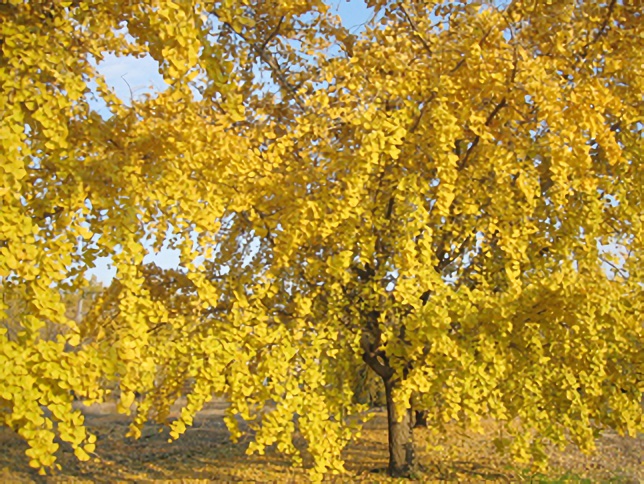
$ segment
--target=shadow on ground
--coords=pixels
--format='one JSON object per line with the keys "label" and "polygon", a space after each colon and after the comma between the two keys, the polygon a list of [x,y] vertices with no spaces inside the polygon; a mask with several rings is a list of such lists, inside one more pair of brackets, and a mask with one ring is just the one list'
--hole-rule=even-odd
{"label": "shadow on ground", "polygon": [[[176,442],[168,443],[168,430],[158,425],[146,425],[140,440],[126,439],[128,419],[115,413],[114,408],[104,405],[86,410],[87,425],[98,437],[96,453],[89,462],[81,463],[75,459],[70,448],[62,446],[58,458],[64,470],[43,478],[27,466],[26,444],[8,429],[0,427],[0,482],[35,482],[39,483],[80,482],[112,483],[117,482],[161,482],[165,481],[196,482],[304,482],[308,480],[306,470],[291,467],[287,457],[269,451],[263,456],[246,456],[245,450],[248,439],[232,444],[222,419],[225,402],[213,401],[195,419],[195,424]],[[444,435],[436,435],[422,428],[417,434],[417,444],[422,470],[416,479],[423,482],[583,482],[644,483],[644,437],[629,439],[608,433],[599,441],[597,454],[589,457],[574,449],[552,454],[553,469],[546,475],[534,474],[495,452],[491,439],[495,429],[493,423],[488,423],[485,434],[464,433],[454,426]],[[334,482],[395,482],[386,477],[387,453],[386,421],[383,414],[378,414],[367,426],[360,440],[349,446],[345,452],[347,474],[328,478]]]}

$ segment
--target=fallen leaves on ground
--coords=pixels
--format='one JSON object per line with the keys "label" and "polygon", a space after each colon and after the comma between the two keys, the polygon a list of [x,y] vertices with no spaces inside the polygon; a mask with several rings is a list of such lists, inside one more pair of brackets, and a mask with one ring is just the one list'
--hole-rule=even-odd
{"label": "fallen leaves on ground", "polygon": [[[278,453],[269,451],[263,456],[245,456],[246,440],[233,444],[222,419],[225,402],[212,401],[195,420],[195,424],[176,442],[168,443],[168,429],[158,425],[147,425],[139,441],[126,438],[128,418],[116,414],[108,404],[90,409],[86,412],[88,427],[99,436],[94,458],[84,463],[76,460],[71,449],[62,446],[58,461],[64,470],[43,478],[27,466],[26,444],[8,429],[0,427],[0,482],[90,483],[139,482],[277,482],[307,482],[307,470],[291,467],[288,459]],[[635,483],[644,481],[644,435],[634,440],[608,432],[599,440],[597,454],[586,456],[576,449],[570,447],[563,452],[551,451],[552,465],[547,474],[537,474],[496,452],[492,440],[499,428],[492,422],[486,422],[482,434],[464,432],[455,425],[448,426],[446,434],[437,434],[428,429],[416,429],[416,441],[423,472],[417,476],[419,481],[486,482],[596,482]],[[383,412],[377,412],[376,417],[369,422],[361,438],[346,449],[347,475],[328,477],[331,482],[401,482],[386,477],[387,453],[386,419]]]}

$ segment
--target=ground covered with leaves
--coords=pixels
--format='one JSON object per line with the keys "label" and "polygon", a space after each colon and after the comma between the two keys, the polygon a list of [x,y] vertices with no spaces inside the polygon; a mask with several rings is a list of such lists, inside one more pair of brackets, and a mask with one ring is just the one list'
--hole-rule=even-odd
{"label": "ground covered with leaves", "polygon": [[[99,437],[95,457],[85,464],[76,460],[70,448],[61,447],[58,458],[64,470],[43,478],[28,467],[25,455],[26,444],[7,428],[0,428],[0,482],[148,482],[152,481],[197,482],[223,481],[262,482],[306,482],[308,477],[305,470],[291,467],[287,459],[273,451],[261,456],[245,454],[247,440],[232,444],[222,418],[226,403],[214,400],[195,418],[195,424],[176,442],[168,443],[168,430],[158,425],[147,425],[140,440],[126,439],[128,418],[116,414],[114,405],[94,406],[86,411],[88,427]],[[430,430],[420,429],[415,433],[423,472],[417,476],[419,481],[494,482],[597,482],[630,483],[644,482],[644,434],[635,439],[622,437],[608,432],[599,440],[597,453],[587,457],[572,447],[563,452],[552,450],[552,467],[546,474],[532,472],[529,467],[518,465],[495,451],[492,441],[498,430],[494,423],[487,422],[482,435],[465,432],[452,425],[444,435],[434,435]],[[333,482],[397,482],[386,477],[387,453],[386,421],[384,412],[378,411],[367,427],[361,438],[346,450],[347,474],[330,478]]]}

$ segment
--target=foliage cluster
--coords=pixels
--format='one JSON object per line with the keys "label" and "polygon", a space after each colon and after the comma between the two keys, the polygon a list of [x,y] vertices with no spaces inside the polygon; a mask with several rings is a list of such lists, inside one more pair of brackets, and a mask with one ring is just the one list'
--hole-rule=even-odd
{"label": "foliage cluster", "polygon": [[[131,436],[149,419],[166,421],[170,406],[190,382],[187,404],[170,434],[177,439],[213,394],[230,400],[227,422],[235,437],[239,415],[257,431],[248,451],[261,453],[270,445],[302,461],[293,439],[296,432],[307,441],[315,476],[344,469],[340,451],[356,435],[363,406],[355,397],[354,376],[367,368],[383,380],[390,419],[390,474],[403,475],[413,471],[410,404],[427,411],[431,426],[459,419],[474,428],[485,415],[505,423],[512,437],[507,444],[518,459],[544,459],[543,442],[573,442],[590,451],[598,430],[607,427],[633,435],[642,429],[644,236],[642,158],[644,31],[641,8],[631,1],[367,1],[374,15],[359,34],[350,33],[322,0],[276,1],[119,0],[42,2],[11,0],[0,5],[0,269],[3,321],[10,301],[24,301],[11,333],[0,328],[0,419],[27,440],[32,467],[54,466],[57,435],[86,460],[96,446],[72,400],[101,401],[114,383],[120,390],[120,410],[129,413],[137,391],[142,397],[133,417]],[[106,54],[154,57],[169,88],[126,104],[113,93],[95,66]],[[111,257],[118,276],[80,324],[67,314],[62,294],[82,290],[88,283],[84,273],[100,257]],[[181,250],[181,267],[170,272],[142,264],[146,252],[167,246]]]}

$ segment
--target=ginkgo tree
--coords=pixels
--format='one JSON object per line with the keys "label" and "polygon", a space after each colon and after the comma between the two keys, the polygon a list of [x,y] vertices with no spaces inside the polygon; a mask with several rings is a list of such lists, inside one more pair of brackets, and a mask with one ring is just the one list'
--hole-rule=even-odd
{"label": "ginkgo tree", "polygon": [[[476,429],[481,418],[492,417],[506,428],[508,438],[498,442],[521,460],[545,461],[544,445],[573,443],[590,452],[598,432],[607,427],[632,435],[642,430],[643,340],[642,79],[644,26],[639,8],[630,2],[366,2],[374,15],[359,34],[347,31],[323,1],[207,2],[161,0],[137,2],[10,2],[1,8],[2,205],[0,209],[0,274],[4,299],[18,295],[27,302],[17,335],[0,335],[2,419],[29,441],[31,466],[53,465],[57,435],[74,446],[80,459],[93,451],[95,438],[84,431],[82,413],[72,410],[72,394],[99,402],[115,383],[120,389],[120,410],[127,413],[140,392],[130,435],[137,436],[147,419],[166,420],[172,403],[187,389],[187,404],[170,429],[176,439],[213,394],[230,401],[226,421],[234,437],[239,437],[238,415],[256,431],[248,451],[262,453],[270,445],[302,462],[294,436],[304,437],[314,476],[343,471],[341,451],[359,432],[364,408],[355,396],[355,377],[366,367],[381,379],[386,392],[391,476],[413,475],[417,467],[412,436],[412,408],[426,411],[429,426],[457,420]],[[126,105],[112,93],[94,65],[105,54],[153,56],[169,88]],[[66,317],[59,290],[86,286],[85,270],[100,256],[110,256],[118,273],[81,325]],[[181,267],[167,272],[143,263],[145,253],[165,246],[181,250]],[[44,322],[66,328],[54,340],[41,333]],[[98,97],[111,114],[101,116],[92,109],[91,96]]]}

